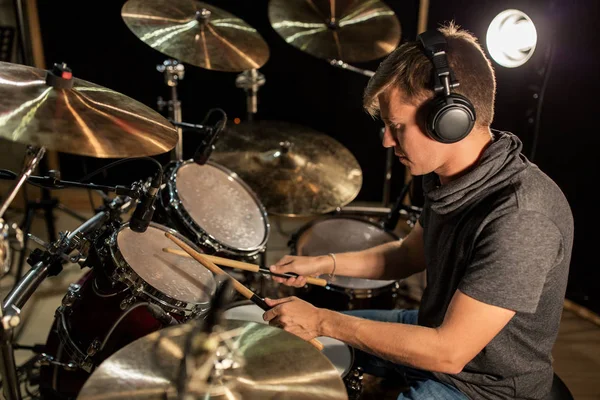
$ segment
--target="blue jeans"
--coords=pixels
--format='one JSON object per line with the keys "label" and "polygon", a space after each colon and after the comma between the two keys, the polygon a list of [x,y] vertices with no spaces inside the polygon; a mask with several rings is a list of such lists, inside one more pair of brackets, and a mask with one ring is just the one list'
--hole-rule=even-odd
{"label": "blue jeans", "polygon": [[[404,392],[399,394],[397,400],[421,400],[453,399],[468,400],[468,397],[451,384],[444,383],[437,380],[433,374],[427,371],[420,370],[402,365],[393,363],[359,350],[355,349],[355,358],[357,366],[361,366],[366,373],[380,377],[387,378],[404,378],[410,388]],[[346,314],[371,320],[386,322],[392,322],[417,325],[418,310],[355,310],[345,312]]]}

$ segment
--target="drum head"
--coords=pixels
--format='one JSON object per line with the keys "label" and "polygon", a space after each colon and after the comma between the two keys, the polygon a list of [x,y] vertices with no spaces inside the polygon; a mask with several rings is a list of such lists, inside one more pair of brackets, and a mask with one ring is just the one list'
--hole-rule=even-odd
{"label": "drum head", "polygon": [[164,294],[176,300],[192,304],[205,304],[209,302],[216,289],[216,284],[212,273],[193,259],[163,252],[163,248],[177,248],[177,245],[165,236],[166,230],[195,248],[189,241],[169,228],[152,223],[144,233],[133,232],[127,225],[117,233],[117,241],[118,249],[124,259],[137,275],[149,285]]}
{"label": "drum head", "polygon": [[[339,340],[328,337],[318,337],[317,339],[324,345],[323,354],[329,359],[343,378],[350,370],[353,363],[353,356],[352,349],[347,345]],[[267,324],[262,318],[264,311],[253,303],[241,302],[240,305],[234,305],[222,314],[225,319],[246,321]]]}
{"label": "drum head", "polygon": [[[365,250],[382,244],[398,240],[394,234],[387,232],[375,224],[368,221],[347,217],[334,217],[310,223],[306,228],[302,229],[296,243],[296,254],[302,256],[317,256],[326,254]],[[329,280],[330,284],[349,289],[362,289],[366,290],[382,288],[395,282],[394,280],[377,280],[363,279],[340,276],[336,276]]]}
{"label": "drum head", "polygon": [[256,196],[241,180],[237,175],[213,163],[208,163],[202,166],[194,163],[188,163],[178,167],[175,183],[179,199],[189,215],[200,228],[217,241],[228,247],[242,251],[251,251],[261,249],[265,245],[268,234],[268,224],[263,207]]}

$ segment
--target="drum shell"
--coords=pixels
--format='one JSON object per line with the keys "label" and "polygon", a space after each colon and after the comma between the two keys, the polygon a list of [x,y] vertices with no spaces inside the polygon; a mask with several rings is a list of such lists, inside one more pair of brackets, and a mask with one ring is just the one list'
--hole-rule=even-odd
{"label": "drum shell", "polygon": [[[120,307],[133,293],[125,284],[116,283],[102,273],[100,268],[87,273],[76,284],[72,284],[63,299],[62,305],[57,309],[54,322],[46,343],[45,353],[64,363],[74,363],[80,366],[76,370],[70,371],[51,365],[41,367],[40,375],[40,388],[45,394],[45,398],[75,398],[77,394],[95,367],[115,352],[137,339],[165,327],[143,306],[136,307],[128,313]],[[94,353],[93,347],[99,348],[113,326],[122,316],[123,318],[116,326],[103,349]]]}

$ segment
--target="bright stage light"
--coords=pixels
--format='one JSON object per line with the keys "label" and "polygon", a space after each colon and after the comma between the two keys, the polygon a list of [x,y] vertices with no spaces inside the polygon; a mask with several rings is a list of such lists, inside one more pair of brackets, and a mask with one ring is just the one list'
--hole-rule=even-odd
{"label": "bright stage light", "polygon": [[527,62],[534,52],[537,41],[537,33],[534,25],[532,21],[526,14],[521,11],[513,9],[509,9],[502,12],[493,19],[488,29],[486,38],[488,51],[493,59],[499,64],[505,67],[512,68],[520,66]]}

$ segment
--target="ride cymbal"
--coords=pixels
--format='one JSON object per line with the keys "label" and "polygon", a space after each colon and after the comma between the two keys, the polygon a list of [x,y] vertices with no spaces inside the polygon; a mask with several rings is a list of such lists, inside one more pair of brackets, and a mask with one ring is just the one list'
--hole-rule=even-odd
{"label": "ride cymbal", "polygon": [[400,24],[394,12],[385,4],[378,0],[271,0],[269,4],[269,17],[271,25],[286,42],[305,52],[322,59],[338,59],[348,62],[362,62],[374,60],[386,56],[398,46],[401,36]]}
{"label": "ride cymbal", "polygon": [[269,213],[286,216],[306,216],[330,212],[351,202],[358,194],[362,185],[362,171],[356,159],[348,149],[331,137],[303,126],[277,121],[258,121],[231,126],[222,133],[210,160],[223,165],[235,172],[255,191]]}
{"label": "ride cymbal", "polygon": [[70,78],[71,87],[59,88],[46,82],[49,71],[11,63],[0,62],[0,137],[14,142],[43,147],[52,150],[79,155],[103,158],[117,158],[149,156],[166,152],[175,147],[178,137],[176,130],[162,115],[141,103],[115,91],[77,78]]}
{"label": "ride cymbal", "polygon": [[122,8],[122,17],[129,29],[142,41],[165,55],[195,66],[211,70],[237,72],[259,68],[266,63],[269,57],[269,48],[260,34],[240,18],[212,5],[192,0],[173,0],[166,2],[159,0],[128,0]]}
{"label": "ride cymbal", "polygon": [[[199,365],[208,367],[203,376],[211,376],[211,384],[200,378],[202,370],[189,371],[191,376],[184,381],[190,398],[261,400],[265,399],[310,400],[328,399],[333,400],[349,398],[339,373],[327,357],[307,342],[281,329],[262,324],[228,319],[221,324],[225,329],[238,331],[230,343],[236,348],[235,357],[225,357],[218,366],[225,367],[220,374],[211,374],[214,363],[207,361]],[[136,340],[106,359],[92,374],[79,393],[78,400],[163,399],[178,399],[176,386],[181,359],[193,325],[188,323],[163,329]],[[197,335],[195,349],[202,349],[207,342]],[[198,355],[199,350],[195,350],[196,359],[204,355]],[[232,365],[236,368],[226,368]]]}

